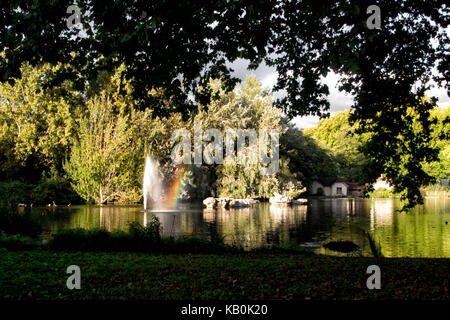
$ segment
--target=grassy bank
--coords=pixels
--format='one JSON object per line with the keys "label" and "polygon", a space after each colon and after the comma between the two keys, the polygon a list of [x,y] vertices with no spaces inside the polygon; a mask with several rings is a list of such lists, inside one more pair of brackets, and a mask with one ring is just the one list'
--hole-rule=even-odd
{"label": "grassy bank", "polygon": [[[140,253],[118,253],[90,252],[78,253],[56,252],[42,250],[11,252],[0,248],[0,299],[188,299],[450,299],[448,288],[450,284],[450,259],[393,259],[347,258],[278,254],[257,254],[193,255],[189,254],[167,255],[152,255]],[[70,290],[66,288],[66,268],[73,263],[81,268],[81,290]],[[370,290],[366,288],[367,266],[377,264],[381,269],[381,290]]]}

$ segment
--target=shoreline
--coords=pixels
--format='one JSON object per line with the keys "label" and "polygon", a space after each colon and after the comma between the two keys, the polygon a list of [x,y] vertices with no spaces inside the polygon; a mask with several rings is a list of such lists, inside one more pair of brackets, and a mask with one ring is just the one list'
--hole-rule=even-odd
{"label": "shoreline", "polygon": [[[58,204],[55,206],[42,205],[38,205],[30,206],[26,204],[18,204],[21,209],[28,207],[35,208],[67,208],[79,206],[90,206],[94,207],[113,206],[122,206],[137,207],[141,207],[144,205],[139,202],[111,202],[103,204],[87,203],[76,203],[68,205],[64,204]],[[304,196],[301,198],[308,200],[320,200],[325,199],[330,200],[357,199],[361,200],[368,199],[366,200],[375,199],[401,199],[397,196],[387,197],[369,197],[347,196]],[[182,205],[197,205],[202,208],[202,200],[198,199],[192,201],[184,200],[179,203]],[[423,198],[426,199],[450,199],[450,195],[424,195]],[[259,200],[259,204],[270,204],[269,199],[264,200]],[[235,200],[240,200],[237,198],[232,198]],[[301,205],[308,205],[308,203],[305,203]],[[203,209],[207,209],[204,206]]]}

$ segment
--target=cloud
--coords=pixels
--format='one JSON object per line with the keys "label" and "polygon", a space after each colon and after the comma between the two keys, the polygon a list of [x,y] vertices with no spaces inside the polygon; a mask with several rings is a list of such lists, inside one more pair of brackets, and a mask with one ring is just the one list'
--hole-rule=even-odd
{"label": "cloud", "polygon": [[226,64],[235,71],[231,75],[238,78],[243,82],[247,76],[254,75],[259,80],[263,83],[263,86],[271,88],[276,84],[277,73],[275,68],[267,66],[264,62],[260,64],[258,68],[254,70],[249,70],[248,67],[249,63],[246,59],[238,59],[232,63]]}
{"label": "cloud", "polygon": [[295,117],[292,121],[298,129],[303,129],[316,126],[320,119],[318,116],[305,116],[301,117]]}
{"label": "cloud", "polygon": [[[244,81],[247,76],[254,75],[257,79],[261,81],[263,87],[272,90],[276,83],[278,74],[275,68],[267,66],[263,61],[256,70],[249,70],[248,67],[249,64],[247,60],[242,59],[238,59],[234,62],[227,65],[235,70],[231,74],[243,81]],[[337,86],[340,76],[334,72],[330,72],[323,80],[328,85],[330,93],[327,100],[330,102],[330,110],[331,116],[337,112],[350,109],[354,101],[353,96],[338,90]],[[435,85],[432,89],[426,92],[429,97],[434,96],[438,98],[438,105],[442,107],[450,106],[450,97],[448,97],[446,88],[439,88]],[[316,125],[320,119],[318,116],[305,116],[303,117],[297,117],[293,119],[294,124],[299,128],[308,128]],[[281,91],[274,93],[274,97],[279,98],[283,96],[285,92]]]}
{"label": "cloud", "polygon": [[450,98],[447,93],[447,89],[445,88],[438,88],[436,84],[432,84],[435,86],[426,92],[427,96],[431,97],[433,96],[438,98],[438,103],[437,101],[438,106],[443,107],[449,107],[450,105]]}

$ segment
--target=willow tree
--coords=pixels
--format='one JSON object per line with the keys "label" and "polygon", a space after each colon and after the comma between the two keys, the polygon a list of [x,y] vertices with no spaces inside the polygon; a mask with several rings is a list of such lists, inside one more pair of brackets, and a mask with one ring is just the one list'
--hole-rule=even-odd
{"label": "willow tree", "polygon": [[[263,89],[261,83],[253,76],[247,78],[243,84],[231,92],[227,92],[222,88],[220,80],[211,80],[207,89],[218,98],[206,106],[200,105],[193,122],[202,123],[203,128],[207,129],[214,128],[221,132],[225,141],[228,134],[235,133],[241,129],[243,133],[252,128],[256,134],[254,144],[250,137],[245,137],[244,148],[248,153],[239,154],[235,135],[230,135],[235,147],[229,156],[224,142],[223,155],[223,164],[214,166],[216,180],[214,185],[218,196],[243,198],[248,197],[259,197],[268,198],[280,190],[280,182],[277,176],[278,170],[272,174],[265,174],[262,169],[263,165],[259,156],[261,145],[257,144],[262,140],[260,129],[269,133],[273,130],[277,130],[281,136],[283,131],[281,124],[281,110],[274,105],[272,97],[267,90]],[[271,141],[267,140],[267,148],[272,152],[270,145]],[[250,153],[257,155],[257,159],[251,159]]]}

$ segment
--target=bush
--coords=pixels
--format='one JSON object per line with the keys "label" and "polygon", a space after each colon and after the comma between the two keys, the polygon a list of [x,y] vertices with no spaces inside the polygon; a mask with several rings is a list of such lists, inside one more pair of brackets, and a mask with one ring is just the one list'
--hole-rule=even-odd
{"label": "bush", "polygon": [[130,223],[128,233],[120,231],[110,232],[101,229],[91,230],[78,229],[66,230],[61,231],[55,234],[48,244],[50,249],[76,251],[114,251],[176,253],[206,253],[229,252],[241,251],[234,247],[225,245],[220,241],[212,241],[202,238],[193,237],[171,238],[161,238],[160,232],[161,228],[160,223],[157,217],[153,216],[151,221],[145,227],[136,223]]}
{"label": "bush", "polygon": [[237,250],[233,247],[218,243],[214,243],[206,239],[193,237],[172,238],[165,238],[157,240],[148,236],[148,233],[142,232],[135,233],[115,232],[109,232],[105,230],[95,230],[74,229],[57,232],[48,243],[50,249],[58,250],[79,251],[113,251],[171,253],[206,253],[229,252]]}
{"label": "bush", "polygon": [[241,252],[242,250],[234,246],[227,245],[218,241],[212,241],[205,238],[190,236],[188,237],[175,238],[171,237],[167,238],[163,238],[161,244],[160,248],[161,252],[168,253],[195,253],[193,254],[202,253],[202,254],[209,253],[218,253],[237,252]]}
{"label": "bush", "polygon": [[65,204],[72,203],[81,203],[82,199],[75,193],[68,180],[64,177],[58,174],[56,171],[52,170],[48,176],[44,173],[37,185],[17,180],[0,181],[0,206],[14,208],[18,206],[18,204],[48,204],[53,202]]}
{"label": "bush", "polygon": [[381,189],[374,190],[367,193],[367,197],[372,198],[389,198],[393,196],[393,192],[384,188],[379,188]]}
{"label": "bush", "polygon": [[0,230],[0,248],[5,248],[9,250],[15,250],[13,251],[22,250],[29,250],[38,249],[40,246],[40,242],[36,241],[29,237],[19,235],[15,235],[11,236],[7,234]]}
{"label": "bush", "polygon": [[156,243],[161,241],[161,235],[160,233],[162,228],[159,220],[157,217],[152,215],[150,222],[148,222],[146,226],[143,226],[137,222],[133,222],[129,224],[129,228],[128,228],[130,236],[134,239],[139,239],[143,240],[147,242]]}
{"label": "bush", "polygon": [[110,251],[121,250],[124,245],[124,242],[130,242],[125,232],[115,232],[111,233],[103,229],[86,230],[79,228],[78,229],[64,230],[55,234],[48,244],[51,249],[62,249],[74,251],[96,251],[101,250]]}
{"label": "bush", "polygon": [[65,177],[58,174],[55,170],[51,170],[50,174],[47,176],[44,172],[39,183],[32,189],[31,194],[31,202],[35,204],[48,204],[53,202],[62,204],[77,203],[81,203],[82,199],[77,195],[71,186],[69,180]]}

